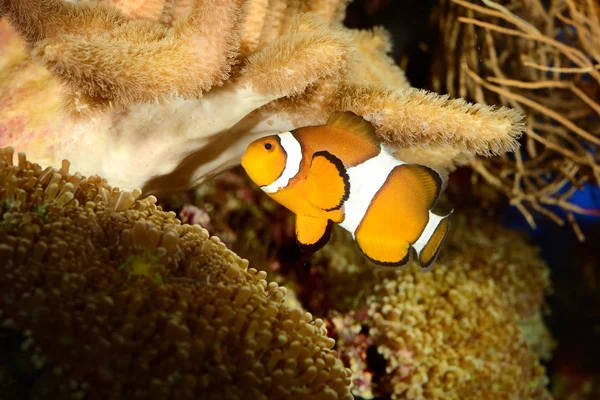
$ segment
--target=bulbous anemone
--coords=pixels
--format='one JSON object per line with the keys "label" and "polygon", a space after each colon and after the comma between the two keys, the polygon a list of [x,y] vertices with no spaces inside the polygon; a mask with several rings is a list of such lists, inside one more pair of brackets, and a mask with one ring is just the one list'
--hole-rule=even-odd
{"label": "bulbous anemone", "polygon": [[[103,178],[69,174],[69,164],[66,160],[60,169],[45,168],[30,162],[20,152],[17,165],[13,165],[13,150],[0,148],[0,300],[0,326],[5,330],[20,332],[25,338],[20,350],[27,352],[37,368],[34,389],[36,398],[245,399],[350,399],[350,373],[337,357],[322,321],[299,309],[292,309],[284,304],[286,289],[266,280],[266,273],[257,271],[199,225],[185,225],[175,218],[175,213],[162,211],[153,196],[138,199],[142,191],[125,192],[111,187]],[[3,358],[0,362],[0,372],[5,367]]]}

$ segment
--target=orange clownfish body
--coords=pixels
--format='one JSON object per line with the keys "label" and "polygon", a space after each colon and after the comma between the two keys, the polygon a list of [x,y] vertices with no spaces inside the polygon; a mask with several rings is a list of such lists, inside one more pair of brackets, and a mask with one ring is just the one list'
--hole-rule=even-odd
{"label": "orange clownfish body", "polygon": [[445,184],[445,176],[426,166],[405,163],[391,155],[376,137],[374,127],[367,121],[351,112],[333,112],[326,125],[305,127],[259,139],[249,145],[242,159],[242,165],[252,180],[271,197],[296,214],[296,232],[299,245],[306,250],[316,251],[328,241],[333,222],[351,232],[363,254],[374,263],[387,266],[399,266],[408,262],[412,247],[422,268],[428,268],[434,263],[449,226],[448,216],[440,217],[431,212]]}

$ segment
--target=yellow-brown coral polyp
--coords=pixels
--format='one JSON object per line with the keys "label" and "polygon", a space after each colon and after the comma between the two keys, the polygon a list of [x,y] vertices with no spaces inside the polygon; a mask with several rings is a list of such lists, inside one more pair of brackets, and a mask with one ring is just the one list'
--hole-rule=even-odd
{"label": "yellow-brown coral polyp", "polygon": [[545,387],[547,380],[535,354],[530,350],[519,325],[517,315],[500,294],[500,286],[490,279],[479,281],[470,278],[468,272],[452,262],[438,265],[431,274],[424,274],[415,269],[396,278],[382,280],[369,299],[369,315],[371,319],[370,338],[386,361],[386,372],[380,384],[393,394],[392,399],[503,399],[515,397],[534,399],[550,399]]}
{"label": "yellow-brown coral polyp", "polygon": [[267,274],[248,267],[248,263],[232,252],[218,239],[199,226],[182,225],[173,212],[166,212],[156,205],[154,196],[139,200],[140,191],[124,192],[111,188],[103,178],[68,174],[68,161],[58,170],[31,163],[20,152],[17,165],[13,165],[13,151],[9,148],[0,150],[0,300],[0,320],[3,328],[23,333],[37,348],[36,360],[44,379],[34,387],[37,398],[242,399],[349,399],[350,373],[335,356],[333,339],[327,337],[323,322],[302,311],[284,306],[285,289],[265,280]]}
{"label": "yellow-brown coral polyp", "polygon": [[[472,209],[468,216],[460,212],[455,213],[445,252],[441,254],[433,271],[424,272],[415,264],[399,271],[373,270],[365,265],[361,254],[351,246],[352,238],[343,232],[334,232],[334,245],[325,247],[316,260],[317,265],[326,264],[323,278],[329,298],[337,312],[331,314],[331,319],[336,328],[337,346],[343,359],[347,360],[353,371],[354,394],[369,398],[390,396],[394,399],[424,399],[465,400],[522,398],[527,399],[548,399],[547,376],[537,357],[548,358],[553,342],[541,318],[544,297],[549,285],[548,269],[535,248],[525,242],[520,234],[503,229],[494,218]],[[380,357],[380,367],[360,353],[360,345]]]}

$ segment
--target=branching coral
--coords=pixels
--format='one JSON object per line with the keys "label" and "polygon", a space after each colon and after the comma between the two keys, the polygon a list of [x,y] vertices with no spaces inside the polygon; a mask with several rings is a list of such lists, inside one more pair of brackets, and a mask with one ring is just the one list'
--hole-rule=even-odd
{"label": "branching coral", "polygon": [[[591,212],[571,202],[569,198],[589,180],[600,185],[600,163],[598,158],[600,105],[600,10],[596,2],[589,0],[572,0],[544,2],[537,0],[515,1],[510,0],[502,1],[483,0],[483,6],[474,1],[450,0],[440,12],[440,27],[443,44],[433,82],[434,89],[481,102],[511,106],[527,115],[527,127],[522,149],[517,149],[514,157],[504,156],[493,159],[474,158],[470,164],[486,183],[510,198],[511,203],[521,211],[529,223],[536,227],[532,213],[541,213],[562,226],[568,219],[578,236],[583,237],[573,214],[585,214]],[[563,216],[556,212],[557,208],[563,211]]]}
{"label": "branching coral", "polygon": [[[519,114],[508,109],[499,110],[409,88],[403,73],[389,58],[390,41],[382,29],[366,32],[349,30],[341,25],[346,1],[266,1],[251,0],[231,4],[231,14],[214,34],[205,35],[204,26],[213,28],[216,10],[196,20],[184,10],[203,10],[214,2],[201,0],[163,3],[147,0],[150,9],[161,8],[161,16],[152,10],[150,20],[131,20],[104,5],[69,5],[69,18],[51,20],[73,34],[64,40],[53,34],[44,40],[54,40],[67,51],[57,51],[28,32],[49,31],[43,19],[24,18],[23,11],[37,7],[39,0],[14,1],[4,0],[1,7],[11,23],[16,26],[35,47],[32,54],[55,74],[65,78],[70,91],[64,104],[70,112],[87,118],[73,120],[51,111],[32,119],[24,86],[32,85],[31,77],[25,84],[0,82],[11,98],[7,114],[16,121],[5,128],[12,139],[0,143],[24,150],[44,164],[53,164],[59,158],[67,157],[82,174],[100,173],[122,188],[144,187],[147,192],[172,191],[196,185],[207,177],[236,164],[249,142],[267,133],[323,123],[334,109],[351,110],[373,122],[382,138],[397,150],[399,156],[407,160],[428,158],[432,164],[450,169],[473,153],[487,155],[513,151],[522,129]],[[47,74],[40,71],[45,80],[36,96],[56,110],[55,86],[47,83]],[[63,74],[44,58],[46,53],[68,62],[62,67],[90,72],[84,76]],[[165,76],[182,76],[187,67],[198,68],[199,75],[180,78],[185,87],[170,86],[161,71],[171,68]],[[203,38],[212,43],[206,63],[195,59],[203,42],[190,41],[190,37]],[[145,67],[162,62],[155,56],[160,48],[168,49],[175,56],[156,68],[155,77]],[[131,68],[112,57],[112,43],[123,45],[131,56],[126,62]],[[20,62],[4,67],[8,75],[27,64],[17,50],[14,55]],[[98,13],[112,16],[103,26],[91,28],[89,24]],[[150,102],[157,96],[164,99],[173,95],[179,96],[160,105]],[[132,75],[133,65],[149,73],[142,78]],[[221,82],[199,98],[186,98]],[[246,18],[238,18],[234,4],[246,12]],[[133,17],[142,15],[125,7],[125,13]],[[52,132],[52,147],[47,146],[48,131]],[[90,53],[98,56],[94,63],[87,62]],[[126,86],[119,86],[120,79],[129,79]],[[185,49],[190,51],[188,58],[180,57]],[[2,26],[3,33],[10,34],[10,28]],[[67,47],[77,39],[77,47]],[[128,86],[140,91],[129,93]],[[107,83],[117,87],[113,93]],[[75,26],[71,21],[86,21]],[[237,57],[229,56],[234,49]]]}
{"label": "branching coral", "polygon": [[[173,212],[166,212],[156,205],[154,196],[139,200],[140,191],[126,192],[113,188],[102,178],[68,174],[69,162],[64,160],[61,169],[45,168],[29,162],[21,152],[13,165],[13,150],[0,149],[0,321],[4,330],[20,332],[26,338],[21,347],[40,371],[33,390],[35,398],[246,399],[304,398],[317,399],[349,399],[350,373],[335,356],[333,339],[327,337],[323,322],[298,309],[291,309],[284,304],[286,290],[265,280],[266,274],[253,269],[200,226],[182,225]],[[0,362],[0,379],[6,365]]]}

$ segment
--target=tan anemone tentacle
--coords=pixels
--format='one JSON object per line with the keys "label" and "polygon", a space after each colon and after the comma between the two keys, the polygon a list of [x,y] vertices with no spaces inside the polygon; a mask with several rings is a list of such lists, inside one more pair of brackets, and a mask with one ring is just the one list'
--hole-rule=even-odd
{"label": "tan anemone tentacle", "polygon": [[[301,126],[323,124],[333,110],[348,107],[375,123],[381,137],[393,146],[399,157],[431,158],[430,163],[451,168],[470,153],[493,154],[512,149],[522,128],[517,114],[466,103],[411,89],[402,70],[390,59],[391,44],[389,36],[383,29],[360,31],[344,28],[340,22],[340,11],[346,5],[345,0],[318,1],[304,0],[289,2],[278,0],[225,3],[220,0],[166,0],[160,19],[138,20],[126,19],[115,10],[111,11],[121,23],[94,24],[94,14],[88,15],[82,30],[52,33],[65,35],[70,50],[38,46],[34,55],[53,57],[51,69],[55,78],[59,60],[68,59],[83,61],[93,48],[93,68],[78,69],[71,64],[63,68],[91,73],[78,75],[75,81],[64,80],[69,88],[62,101],[71,114],[86,118],[71,119],[59,113],[58,100],[59,87],[47,71],[30,64],[20,42],[15,46],[14,33],[9,30],[7,61],[0,59],[0,92],[0,121],[1,143],[26,150],[48,166],[66,157],[84,174],[102,174],[124,190],[142,186],[152,192],[180,190],[200,184],[204,179],[238,163],[247,144],[259,136]],[[114,63],[109,49],[99,45],[103,36],[120,49],[137,54],[146,67],[152,68],[156,55],[188,54],[189,58],[161,60],[157,68],[136,80],[132,58]],[[228,47],[215,46],[199,64],[189,46],[203,47],[203,28],[218,36],[226,43],[237,43],[240,53],[229,58]],[[25,11],[39,3],[56,4],[41,0],[0,0],[3,8],[9,3],[13,14]],[[210,8],[192,23],[186,12],[201,4],[230,6],[229,13]],[[249,14],[243,27],[235,23],[235,5]],[[6,22],[0,19],[0,35],[6,32]],[[70,8],[76,16],[83,9],[81,5]],[[144,54],[151,42],[160,46]],[[229,33],[213,29],[231,26]],[[171,40],[174,48],[159,48]],[[231,62],[241,61],[229,74]],[[195,63],[198,68],[186,76]],[[97,47],[85,47],[93,41]],[[217,60],[231,60],[223,65]],[[118,90],[111,93],[110,84]]]}
{"label": "tan anemone tentacle", "polygon": [[[239,164],[241,156],[250,142],[269,133],[286,131],[294,128],[293,118],[286,112],[268,112],[269,109],[252,112],[274,100],[304,92],[308,86],[320,80],[329,78],[340,79],[346,75],[353,58],[350,38],[341,31],[327,29],[327,23],[311,14],[301,14],[290,28],[290,32],[251,57],[242,71],[240,79],[229,87],[237,89],[237,98],[228,98],[220,103],[221,107],[207,113],[207,119],[211,115],[217,115],[229,123],[221,123],[223,131],[213,130],[214,135],[196,140],[195,147],[196,151],[189,153],[167,174],[154,177],[143,187],[146,192],[170,191],[176,188],[191,187],[227,168]],[[227,115],[233,112],[229,106],[234,103],[240,105],[246,105],[244,112],[251,115],[235,120]],[[220,90],[212,97],[199,100],[200,108],[215,107],[215,101],[205,102],[223,96]],[[315,58],[315,54],[323,51],[328,48],[328,57]]]}
{"label": "tan anemone tentacle", "polygon": [[376,126],[378,134],[393,147],[453,147],[465,152],[486,155],[495,155],[514,150],[518,145],[517,140],[523,130],[522,116],[514,110],[504,107],[495,109],[486,105],[469,103],[462,99],[455,99],[418,89],[391,90],[380,85],[346,85],[339,88],[338,99],[334,102],[336,109],[349,110],[362,115]]}
{"label": "tan anemone tentacle", "polygon": [[86,32],[90,35],[102,34],[106,31],[128,22],[128,18],[114,7],[101,2],[87,2],[80,4],[75,4],[61,0],[49,0],[45,1],[33,0],[0,0],[0,9],[2,13],[25,40],[30,49],[37,45],[39,41],[54,37],[58,35],[75,34]]}
{"label": "tan anemone tentacle", "polygon": [[[187,16],[170,27],[153,21],[129,19],[114,9],[102,4],[66,5],[56,1],[56,7],[44,12],[54,14],[53,18],[42,17],[37,24],[20,16],[29,12],[27,7],[18,9],[10,2],[2,7],[9,10],[7,14],[15,26],[23,32],[32,46],[32,57],[42,64],[74,93],[65,96],[67,109],[75,116],[81,111],[87,116],[94,110],[102,110],[102,106],[131,104],[139,101],[146,102],[163,101],[175,97],[194,98],[227,79],[233,62],[238,52],[242,24],[245,16],[245,0],[213,0],[201,1],[197,0]],[[26,34],[33,29],[34,33]]]}

